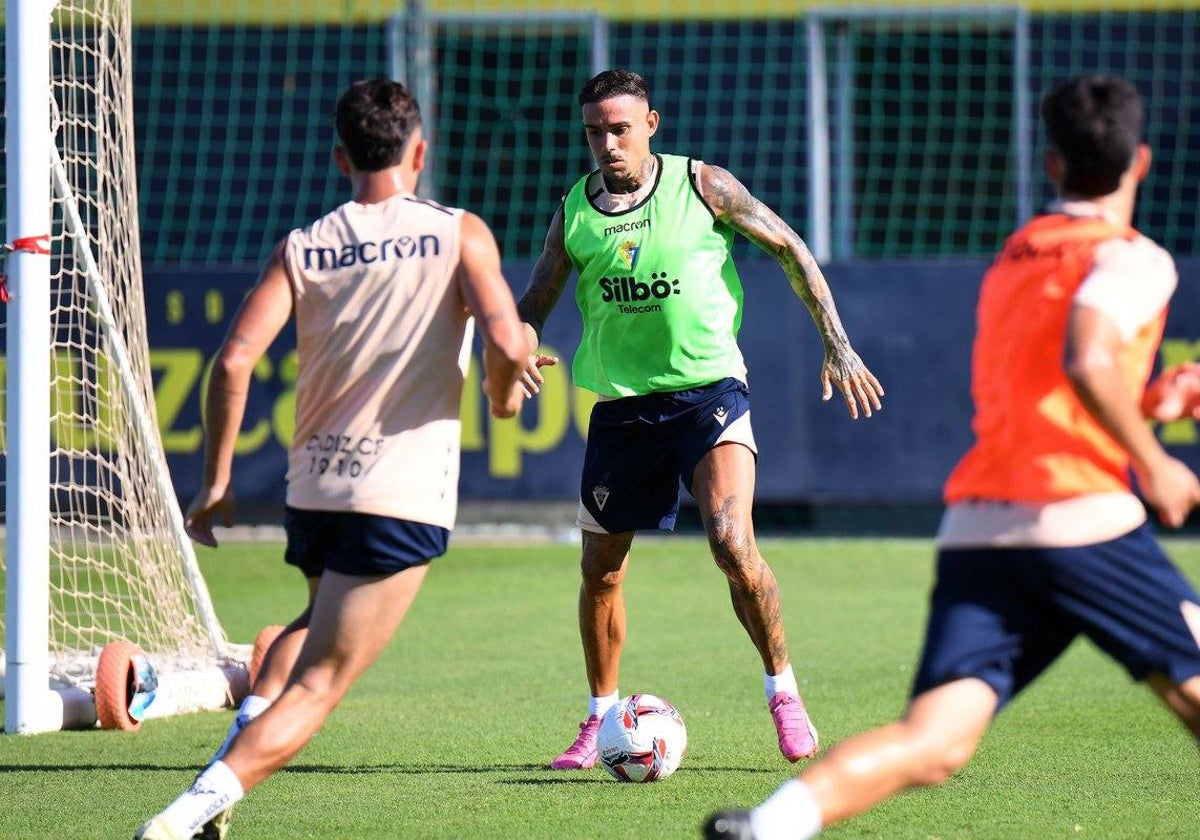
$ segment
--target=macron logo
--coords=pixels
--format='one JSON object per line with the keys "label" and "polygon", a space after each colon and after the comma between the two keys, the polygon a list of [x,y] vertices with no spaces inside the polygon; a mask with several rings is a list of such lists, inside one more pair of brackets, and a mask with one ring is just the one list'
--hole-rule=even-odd
{"label": "macron logo", "polygon": [[440,255],[440,240],[436,235],[426,234],[416,238],[408,236],[385,239],[379,242],[348,243],[336,248],[305,248],[303,254],[303,266],[306,271],[320,271],[347,268],[360,264],[395,262],[413,258],[423,258]]}
{"label": "macron logo", "polygon": [[649,230],[652,225],[650,219],[642,219],[634,221],[620,223],[606,227],[603,232],[604,237],[635,230],[645,229]]}

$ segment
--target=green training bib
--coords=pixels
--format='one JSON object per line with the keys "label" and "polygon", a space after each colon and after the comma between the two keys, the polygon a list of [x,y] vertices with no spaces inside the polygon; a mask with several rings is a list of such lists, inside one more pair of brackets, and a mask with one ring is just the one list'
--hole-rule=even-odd
{"label": "green training bib", "polygon": [[732,230],[717,222],[692,181],[689,158],[659,154],[657,181],[647,199],[629,210],[611,214],[597,208],[587,196],[588,175],[576,182],[563,202],[565,246],[577,270],[576,300],[583,317],[583,336],[573,362],[574,383],[604,396],[619,397],[688,389],[728,377],[745,378],[745,366],[736,338],[742,319],[743,289],[731,256]]}

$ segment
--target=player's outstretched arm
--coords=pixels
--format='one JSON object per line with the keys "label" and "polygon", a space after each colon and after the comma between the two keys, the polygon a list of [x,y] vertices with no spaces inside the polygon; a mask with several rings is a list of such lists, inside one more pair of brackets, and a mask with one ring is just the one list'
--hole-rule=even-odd
{"label": "player's outstretched arm", "polygon": [[1190,512],[1200,501],[1200,482],[1186,465],[1167,454],[1143,419],[1141,407],[1131,395],[1118,359],[1123,343],[1117,327],[1103,312],[1093,307],[1076,305],[1072,308],[1065,342],[1064,369],[1079,400],[1093,417],[1130,456],[1146,501],[1157,511],[1163,524],[1173,527],[1181,526]]}
{"label": "player's outstretched arm", "polygon": [[214,361],[207,389],[204,416],[205,442],[204,483],[185,513],[185,528],[190,537],[205,545],[215,547],[217,542],[213,533],[213,517],[219,515],[226,528],[232,524],[233,500],[230,483],[234,447],[243,417],[251,378],[256,364],[290,318],[293,307],[293,297],[283,257],[285,242],[280,242],[265,266],[256,284],[240,306]]}
{"label": "player's outstretched arm", "polygon": [[1200,363],[1189,361],[1167,367],[1145,390],[1141,403],[1141,410],[1145,418],[1161,422],[1169,422],[1186,417],[1200,420]]}
{"label": "player's outstretched arm", "polygon": [[462,219],[462,244],[459,277],[461,290],[468,309],[476,319],[483,341],[484,391],[489,400],[492,414],[498,417],[511,417],[519,410],[523,396],[520,386],[520,375],[526,356],[526,345],[511,292],[503,276],[498,248],[491,231],[483,220],[471,213],[465,213]]}
{"label": "player's outstretched arm", "polygon": [[537,353],[546,319],[560,298],[572,268],[572,263],[565,247],[563,210],[561,203],[553,217],[545,239],[543,250],[533,268],[529,284],[517,305],[518,312],[524,325],[529,355],[523,374],[522,382],[528,394],[532,395],[539,392],[544,379],[540,372],[540,367],[557,364],[557,357]]}
{"label": "player's outstretched arm", "polygon": [[705,164],[699,169],[700,192],[718,219],[746,237],[775,258],[783,269],[791,287],[806,306],[819,332],[825,351],[825,358],[821,374],[823,400],[831,399],[834,385],[841,392],[851,417],[857,419],[860,409],[868,417],[881,408],[882,386],[853,349],[840,321],[830,289],[814,257],[796,232],[772,210],[753,196],[739,180],[721,167]]}

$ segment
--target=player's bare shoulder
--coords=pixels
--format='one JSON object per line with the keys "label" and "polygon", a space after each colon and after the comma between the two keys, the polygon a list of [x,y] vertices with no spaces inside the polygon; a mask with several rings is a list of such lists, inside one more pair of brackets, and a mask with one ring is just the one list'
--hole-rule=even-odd
{"label": "player's bare shoulder", "polygon": [[569,259],[565,239],[565,219],[564,204],[560,202],[553,215],[547,231],[539,261],[544,260],[555,267],[565,263],[569,265]]}
{"label": "player's bare shoulder", "polygon": [[470,211],[463,210],[460,220],[460,233],[464,248],[468,247],[498,250],[493,232],[486,222],[478,215]]}
{"label": "player's bare shoulder", "polygon": [[694,160],[691,174],[702,198],[708,205],[716,217],[723,220],[742,217],[759,203],[737,177],[721,166]]}
{"label": "player's bare shoulder", "polygon": [[542,253],[538,260],[539,268],[534,272],[548,282],[560,284],[564,282],[572,267],[572,263],[566,244],[564,204],[560,203],[551,220],[545,239]]}
{"label": "player's bare shoulder", "polygon": [[482,319],[487,317],[491,307],[488,303],[494,292],[502,286],[507,289],[502,273],[501,260],[497,244],[491,229],[481,217],[469,211],[464,211],[460,219],[460,254],[457,272],[459,286],[467,311]]}
{"label": "player's bare shoulder", "polygon": [[799,237],[792,228],[767,205],[752,195],[748,188],[734,175],[722,167],[702,162],[692,174],[702,199],[706,202],[716,219],[728,225],[770,253],[780,256],[790,250],[798,252],[806,251]]}

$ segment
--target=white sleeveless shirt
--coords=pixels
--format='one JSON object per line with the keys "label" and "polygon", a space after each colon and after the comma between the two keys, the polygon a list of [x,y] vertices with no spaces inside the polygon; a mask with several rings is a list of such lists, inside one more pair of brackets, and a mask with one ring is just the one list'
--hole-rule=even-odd
{"label": "white sleeveless shirt", "polygon": [[287,504],[298,509],[376,514],[452,528],[456,517],[460,456],[460,399],[471,347],[472,325],[457,283],[462,210],[400,194],[378,204],[347,203],[286,239],[285,259],[294,294],[298,353],[295,435],[289,453]]}

